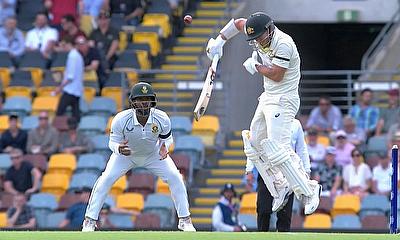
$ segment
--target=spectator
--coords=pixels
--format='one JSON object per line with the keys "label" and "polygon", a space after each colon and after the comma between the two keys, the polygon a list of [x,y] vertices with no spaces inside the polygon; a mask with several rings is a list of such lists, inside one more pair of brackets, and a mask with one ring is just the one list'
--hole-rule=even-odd
{"label": "spectator", "polygon": [[317,140],[318,138],[318,133],[317,129],[311,127],[307,133],[307,148],[310,156],[311,164],[311,169],[313,170],[317,168],[317,165],[323,161],[325,157],[326,151],[325,147],[321,144],[319,144]]}
{"label": "spectator", "polygon": [[336,139],[335,148],[336,146],[336,163],[340,166],[344,167],[352,162],[352,158],[351,153],[355,147],[354,145],[347,140],[347,134],[342,130],[338,130],[335,135]]}
{"label": "spectator", "polygon": [[397,89],[392,89],[388,91],[389,99],[388,97],[388,102],[389,106],[386,108],[381,108],[380,111],[380,118],[376,128],[376,133],[374,133],[378,136],[384,134],[386,134],[389,130],[389,128],[400,120],[400,116],[399,95],[399,90]]}
{"label": "spectator", "polygon": [[67,228],[73,230],[80,230],[82,226],[87,205],[90,195],[91,189],[86,187],[83,187],[83,188],[76,191],[75,193],[79,195],[79,201],[71,206],[67,209],[66,218],[60,223],[59,227],[62,228]]}
{"label": "spectator", "polygon": [[68,127],[68,131],[66,133],[60,134],[60,141],[59,139],[60,147],[60,152],[74,154],[74,155],[78,155],[83,153],[90,152],[92,148],[92,145],[88,138],[83,134],[77,131],[78,123],[75,118],[72,117],[67,120]]}
{"label": "spectator", "polygon": [[58,40],[58,34],[57,30],[52,28],[48,26],[48,18],[46,13],[41,12],[36,15],[35,23],[35,27],[27,32],[25,45],[27,51],[33,51],[40,50],[42,54],[46,59],[50,59],[51,55]]}
{"label": "spectator", "polygon": [[141,0],[106,0],[108,3],[109,8],[111,13],[114,14],[123,14],[125,22],[129,25],[135,26],[139,25],[140,22],[143,15],[144,15],[144,11]]}
{"label": "spectator", "polygon": [[351,143],[356,146],[359,146],[365,144],[366,138],[365,132],[361,129],[357,127],[354,121],[350,116],[346,116],[343,120],[343,127],[345,132],[347,136],[347,140]]}
{"label": "spectator", "polygon": [[74,43],[78,36],[86,37],[85,33],[80,30],[77,25],[75,17],[72,15],[64,15],[61,20],[61,24],[62,30],[60,34],[60,41],[57,47],[56,48],[57,51],[65,51],[69,50],[65,46],[67,42],[72,43],[70,42]]}
{"label": "spectator", "polygon": [[5,192],[9,193],[14,194],[20,193],[29,195],[38,191],[40,182],[41,174],[38,169],[33,167],[30,163],[23,161],[23,152],[19,149],[15,149],[9,153],[12,161],[12,165],[7,171],[5,177],[4,188]]}
{"label": "spectator", "polygon": [[79,121],[80,117],[79,103],[83,93],[84,64],[82,55],[79,52],[75,47],[73,43],[70,43],[66,45],[69,51],[67,58],[66,66],[64,72],[64,78],[60,85],[56,88],[55,93],[56,94],[62,93],[61,99],[60,99],[56,114],[58,116],[64,115],[68,106],[71,106],[72,112],[73,117]]}
{"label": "spectator", "polygon": [[362,198],[363,197],[368,194],[368,192],[371,186],[372,173],[368,165],[362,162],[362,153],[356,148],[351,151],[352,163],[345,166],[343,170],[343,177],[344,183],[343,187],[344,193],[356,194]]}
{"label": "spectator", "polygon": [[237,216],[238,212],[237,205],[233,202],[233,198],[236,197],[236,193],[232,184],[228,183],[227,182],[221,192],[222,196],[217,204],[214,208],[212,214],[212,226],[215,231],[234,232],[238,232],[243,231],[242,227],[239,224]]}
{"label": "spectator", "polygon": [[358,104],[352,106],[349,112],[351,117],[355,120],[356,126],[365,131],[367,136],[372,136],[373,131],[374,132],[378,122],[379,114],[379,109],[371,105],[373,98],[373,93],[371,89],[367,88],[363,90],[362,89]]}
{"label": "spectator", "polygon": [[332,105],[329,96],[322,96],[319,100],[319,105],[312,110],[309,118],[306,125],[307,129],[311,127],[315,127],[319,132],[323,132],[328,133],[332,131],[336,131],[340,129],[342,124],[342,115],[340,109],[336,106]]}
{"label": "spectator", "polygon": [[7,211],[7,227],[12,228],[31,229],[35,227],[36,225],[36,221],[33,210],[31,207],[26,204],[26,196],[23,194],[19,193],[14,196],[13,203],[14,206]]}
{"label": "spectator", "polygon": [[391,152],[390,150],[388,154],[385,158],[380,158],[379,164],[373,168],[372,175],[372,192],[376,194],[379,194],[389,196],[391,191],[391,163],[390,165],[391,157]]}
{"label": "spectator", "polygon": [[112,224],[108,217],[110,212],[111,208],[108,204],[105,203],[102,208],[100,212],[99,220],[98,222],[99,228],[104,229],[115,228],[116,226]]}
{"label": "spectator", "polygon": [[15,16],[15,13],[17,0],[0,0],[0,26],[2,26],[7,18],[14,16]]}
{"label": "spectator", "polygon": [[58,139],[58,133],[56,129],[49,124],[49,118],[47,112],[44,111],[39,113],[39,126],[36,128],[31,130],[28,135],[27,152],[33,154],[44,154],[49,156],[57,151]]}
{"label": "spectator", "polygon": [[314,175],[314,179],[318,181],[322,186],[322,191],[321,195],[326,196],[330,196],[334,198],[337,194],[340,194],[339,190],[341,186],[342,176],[342,168],[336,164],[335,158],[336,156],[336,148],[332,146],[327,147],[327,152],[324,163],[319,166]]}
{"label": "spectator", "polygon": [[97,19],[99,15],[102,8],[106,6],[103,5],[105,4],[105,0],[84,0],[80,3],[83,5],[80,9],[82,9],[82,15],[90,15],[93,19]]}
{"label": "spectator", "polygon": [[51,21],[52,26],[53,26],[58,29],[60,29],[61,20],[63,16],[68,15],[68,14],[74,16],[75,18],[78,17],[79,7],[79,2],[82,0],[67,0],[69,1],[61,0],[44,0],[44,5],[47,10],[49,13],[49,17]]}
{"label": "spectator", "polygon": [[27,138],[27,131],[23,130],[18,127],[18,116],[16,115],[10,115],[9,118],[9,129],[8,129],[1,135],[0,144],[0,151],[7,153],[11,152],[14,149],[21,149],[19,150],[24,151],[26,150]]}
{"label": "spectator", "polygon": [[100,53],[104,57],[107,62],[108,68],[112,69],[114,64],[117,59],[117,55],[116,54],[118,49],[119,43],[119,31],[110,26],[110,17],[109,12],[101,11],[98,20],[98,29],[94,30],[89,37],[91,41],[90,45],[96,46]]}
{"label": "spectator", "polygon": [[0,28],[0,51],[7,51],[9,54],[15,66],[16,65],[17,66],[19,62],[19,59],[24,52],[25,48],[25,42],[23,34],[21,30],[17,29],[17,19],[13,16],[6,18],[3,28]]}
{"label": "spectator", "polygon": [[102,89],[107,79],[107,75],[103,65],[105,65],[101,63],[103,62],[99,53],[98,49],[93,47],[90,47],[87,41],[84,37],[79,37],[76,42],[77,46],[77,48],[82,55],[84,60],[85,70],[86,71],[96,71],[96,72],[99,82],[100,89]]}

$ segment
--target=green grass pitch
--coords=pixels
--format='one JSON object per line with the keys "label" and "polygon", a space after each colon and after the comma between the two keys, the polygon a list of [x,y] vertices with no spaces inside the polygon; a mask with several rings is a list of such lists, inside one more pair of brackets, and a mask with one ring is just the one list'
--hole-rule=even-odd
{"label": "green grass pitch", "polygon": [[189,240],[193,239],[206,240],[265,240],[321,240],[325,239],[334,240],[381,240],[400,239],[400,235],[378,234],[352,234],[330,233],[261,233],[255,232],[251,233],[228,233],[206,232],[187,233],[185,232],[153,232],[149,231],[145,232],[138,231],[134,232],[124,231],[84,233],[78,232],[55,232],[35,231],[31,232],[23,231],[4,231],[0,233],[0,240],[82,240]]}

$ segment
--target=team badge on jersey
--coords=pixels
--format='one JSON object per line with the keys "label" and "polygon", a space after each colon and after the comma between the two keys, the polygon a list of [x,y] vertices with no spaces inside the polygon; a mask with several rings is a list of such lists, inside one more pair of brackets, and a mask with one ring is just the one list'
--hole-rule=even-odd
{"label": "team badge on jersey", "polygon": [[148,92],[147,86],[143,86],[141,90],[142,93],[145,94]]}
{"label": "team badge on jersey", "polygon": [[151,128],[152,129],[152,133],[155,134],[157,134],[159,131],[159,129],[157,125],[155,124],[153,124]]}

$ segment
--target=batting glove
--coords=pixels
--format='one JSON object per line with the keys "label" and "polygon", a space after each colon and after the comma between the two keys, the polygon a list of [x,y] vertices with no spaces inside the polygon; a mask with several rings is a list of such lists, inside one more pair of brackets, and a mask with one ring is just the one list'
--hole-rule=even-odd
{"label": "batting glove", "polygon": [[254,73],[258,72],[256,67],[257,65],[261,65],[258,61],[257,59],[258,55],[257,51],[253,51],[252,56],[253,57],[248,58],[243,64],[243,65],[246,69],[251,75],[254,75]]}
{"label": "batting glove", "polygon": [[212,38],[209,39],[206,49],[207,57],[212,61],[215,55],[219,55],[219,58],[221,58],[223,54],[223,45],[225,44],[226,40],[223,40],[220,35],[216,39]]}
{"label": "batting glove", "polygon": [[253,162],[257,162],[259,158],[259,154],[256,149],[255,149],[252,147],[248,148],[246,148],[245,147],[244,152],[247,158]]}

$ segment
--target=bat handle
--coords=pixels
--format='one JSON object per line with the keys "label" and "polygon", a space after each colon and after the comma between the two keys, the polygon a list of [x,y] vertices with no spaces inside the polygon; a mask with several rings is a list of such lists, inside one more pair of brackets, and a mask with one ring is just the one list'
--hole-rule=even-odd
{"label": "bat handle", "polygon": [[215,73],[218,63],[219,59],[219,55],[217,54],[215,55],[214,56],[212,62],[211,67]]}

